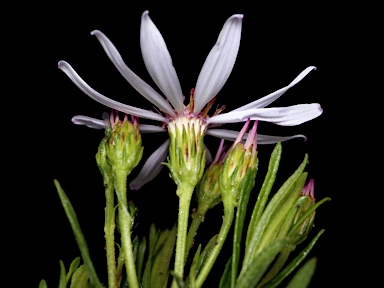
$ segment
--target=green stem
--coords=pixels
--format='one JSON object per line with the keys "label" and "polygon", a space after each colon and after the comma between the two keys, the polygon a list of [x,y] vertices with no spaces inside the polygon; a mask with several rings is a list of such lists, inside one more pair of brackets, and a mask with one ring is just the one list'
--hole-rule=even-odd
{"label": "green stem", "polygon": [[[189,210],[191,198],[193,193],[194,187],[187,185],[181,185],[177,187],[177,194],[179,197],[179,210],[177,232],[176,251],[174,273],[180,277],[183,278],[185,262],[186,248],[186,240],[188,224]],[[178,286],[174,279],[172,287],[177,288]]]}
{"label": "green stem", "polygon": [[224,217],[222,225],[214,247],[210,253],[208,258],[205,263],[197,278],[195,287],[200,288],[203,284],[212,268],[219,254],[224,243],[233,221],[234,217],[234,207],[231,205],[225,205],[223,198],[224,210]]}
{"label": "green stem", "polygon": [[118,210],[119,222],[121,237],[121,243],[123,251],[124,258],[129,286],[131,288],[138,288],[139,286],[136,271],[135,263],[133,253],[133,248],[131,238],[131,227],[132,223],[130,214],[129,214],[127,206],[126,187],[126,174],[122,173],[116,173],[115,187],[118,198],[119,209]]}
{"label": "green stem", "polygon": [[117,288],[116,270],[115,247],[114,233],[115,229],[115,220],[114,197],[114,189],[113,185],[108,185],[107,183],[105,191],[106,200],[105,215],[105,221],[104,230],[106,242],[107,265],[108,271],[108,278],[109,288]]}
{"label": "green stem", "polygon": [[191,249],[193,241],[197,233],[197,231],[200,225],[204,220],[206,214],[208,210],[208,206],[206,205],[199,205],[197,211],[192,217],[192,219],[193,219],[188,231],[186,243],[185,261],[185,263],[188,257],[189,251]]}

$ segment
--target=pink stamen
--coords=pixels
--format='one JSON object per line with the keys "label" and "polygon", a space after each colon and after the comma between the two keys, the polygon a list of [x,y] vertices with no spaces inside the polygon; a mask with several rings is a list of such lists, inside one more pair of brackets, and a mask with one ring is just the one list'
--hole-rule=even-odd
{"label": "pink stamen", "polygon": [[224,143],[224,139],[221,139],[221,141],[217,152],[214,160],[212,163],[212,164],[215,163],[219,163],[220,160],[225,148]]}
{"label": "pink stamen", "polygon": [[309,196],[312,200],[313,204],[315,203],[314,192],[314,179],[310,179],[308,183],[303,187],[301,195],[305,196]]}
{"label": "pink stamen", "polygon": [[113,127],[115,123],[114,122],[114,118],[113,113],[114,115],[114,110],[112,110],[110,116],[110,123],[112,127]]}
{"label": "pink stamen", "polygon": [[312,199],[313,203],[315,203],[314,192],[314,179],[310,179],[309,183],[308,185],[310,186],[309,191],[309,195]]}
{"label": "pink stamen", "polygon": [[117,110],[113,111],[115,112],[115,124],[119,122],[120,120],[119,116],[119,112]]}
{"label": "pink stamen", "polygon": [[247,149],[252,145],[253,145],[253,152],[256,152],[257,140],[257,132],[256,134],[258,122],[257,119],[254,123],[252,128],[248,135],[244,148]]}
{"label": "pink stamen", "polygon": [[248,128],[250,122],[250,118],[248,118],[243,127],[239,133],[236,139],[233,144],[233,147],[242,140]]}

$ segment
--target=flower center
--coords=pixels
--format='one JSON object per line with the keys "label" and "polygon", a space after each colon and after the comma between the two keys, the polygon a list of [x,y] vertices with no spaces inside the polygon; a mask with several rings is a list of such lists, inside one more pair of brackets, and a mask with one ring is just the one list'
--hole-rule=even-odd
{"label": "flower center", "polygon": [[204,118],[203,118],[192,116],[186,115],[188,116],[182,116],[175,119],[174,119],[167,124],[168,128],[168,132],[173,134],[174,135],[179,134],[177,135],[182,135],[184,129],[188,136],[189,135],[194,135],[196,138],[204,135],[207,129],[208,124],[204,123],[206,122]]}

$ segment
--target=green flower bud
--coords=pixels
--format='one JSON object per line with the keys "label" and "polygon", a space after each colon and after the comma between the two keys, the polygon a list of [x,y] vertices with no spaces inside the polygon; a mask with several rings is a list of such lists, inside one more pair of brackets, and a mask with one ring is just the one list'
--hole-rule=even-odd
{"label": "green flower bud", "polygon": [[112,173],[112,168],[108,161],[107,156],[106,150],[107,140],[106,138],[103,138],[99,145],[97,154],[96,155],[96,161],[100,171],[103,177],[104,183],[105,186],[110,185],[114,182],[111,181],[113,180]]}
{"label": "green flower bud", "polygon": [[112,172],[115,176],[117,172],[129,175],[133,169],[137,166],[142,157],[143,150],[140,131],[139,131],[137,118],[132,116],[133,123],[129,121],[126,114],[123,121],[120,121],[117,115],[114,121],[112,116],[111,119],[111,128],[107,129],[106,136],[107,141],[106,146],[106,153],[108,161],[112,168]]}
{"label": "green flower bud", "polygon": [[[308,184],[303,187],[302,192],[302,196],[298,200],[300,206],[293,220],[292,227],[297,223],[302,216],[315,204],[314,191],[314,181],[315,180],[311,179]],[[293,240],[296,245],[304,241],[311,230],[312,229],[315,216],[315,211],[313,211],[298,227],[291,235]]]}
{"label": "green flower bud", "polygon": [[207,125],[199,118],[191,118],[188,116],[182,116],[168,123],[168,129],[170,140],[168,162],[164,164],[170,169],[170,174],[175,183],[179,186],[182,184],[194,187],[199,183],[204,171],[206,158],[206,154],[203,141],[204,135]]}
{"label": "green flower bud", "polygon": [[245,144],[241,142],[249,125],[250,121],[248,120],[240,132],[238,137],[229,151],[226,157],[219,179],[220,188],[222,192],[223,202],[228,201],[236,208],[240,194],[241,189],[245,188],[244,186],[245,182],[244,182],[247,177],[252,177],[253,183],[256,176],[258,162],[256,149],[257,143],[257,134],[256,136],[257,121],[255,121],[254,125],[249,134]]}
{"label": "green flower bud", "polygon": [[222,170],[223,162],[225,154],[224,149],[224,140],[222,140],[219,147],[218,151],[214,160],[211,164],[206,170],[204,174],[197,187],[196,196],[199,208],[203,206],[207,208],[203,210],[211,209],[216,205],[221,202],[221,193],[219,185],[219,176]]}

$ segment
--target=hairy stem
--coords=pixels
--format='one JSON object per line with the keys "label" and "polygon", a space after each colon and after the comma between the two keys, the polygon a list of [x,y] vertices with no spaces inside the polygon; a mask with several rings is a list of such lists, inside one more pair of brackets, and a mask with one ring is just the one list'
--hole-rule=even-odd
{"label": "hairy stem", "polygon": [[[190,203],[193,192],[194,187],[187,185],[180,185],[177,190],[177,194],[179,197],[179,210],[177,232],[176,250],[175,261],[175,265],[174,270],[175,274],[183,278],[185,262],[187,233],[189,212]],[[177,288],[178,286],[176,282],[177,281],[173,281],[172,287]]]}
{"label": "hairy stem", "polygon": [[126,174],[122,174],[116,173],[116,180],[115,187],[118,198],[119,209],[118,210],[119,222],[121,237],[121,244],[123,251],[124,258],[129,286],[131,288],[138,288],[139,286],[136,271],[135,263],[133,253],[133,249],[131,237],[131,231],[132,219],[128,211],[127,203],[126,188]]}
{"label": "hairy stem", "polygon": [[234,207],[231,205],[224,205],[224,217],[222,225],[214,247],[210,253],[208,258],[205,263],[197,278],[195,286],[196,288],[200,288],[203,284],[212,268],[219,254],[227,236],[233,221],[234,217]]}
{"label": "hairy stem", "polygon": [[105,191],[106,200],[105,215],[105,221],[104,230],[106,242],[107,267],[108,271],[108,280],[109,288],[117,288],[116,268],[115,249],[115,241],[114,237],[115,225],[115,220],[114,197],[114,189],[113,185],[108,185],[107,183]]}
{"label": "hairy stem", "polygon": [[192,217],[192,222],[190,226],[188,231],[186,243],[185,262],[186,262],[190,250],[192,246],[193,241],[197,233],[197,231],[200,225],[204,220],[206,214],[208,210],[208,206],[206,205],[199,205],[197,210],[195,214]]}

